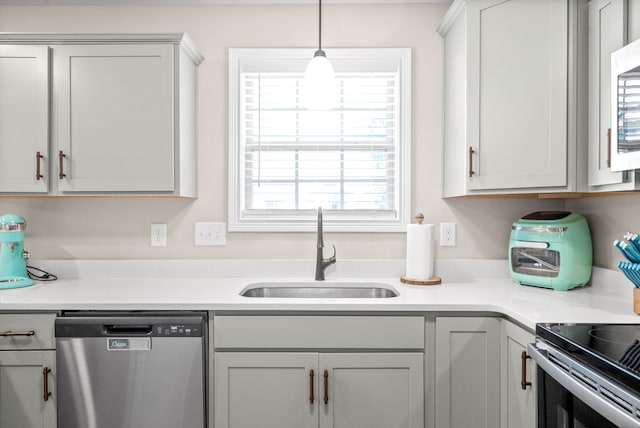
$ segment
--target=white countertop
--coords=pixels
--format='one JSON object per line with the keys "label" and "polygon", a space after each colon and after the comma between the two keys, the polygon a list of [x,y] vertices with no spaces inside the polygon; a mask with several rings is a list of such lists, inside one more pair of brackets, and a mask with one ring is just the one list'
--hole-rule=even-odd
{"label": "white countertop", "polygon": [[436,262],[436,274],[443,278],[442,284],[431,286],[405,285],[398,280],[404,268],[404,261],[343,261],[327,274],[326,284],[342,281],[387,283],[399,291],[400,297],[381,299],[250,298],[239,296],[240,292],[247,284],[264,281],[313,281],[313,261],[233,260],[154,260],[94,261],[50,260],[46,261],[30,261],[30,265],[41,267],[59,276],[58,281],[38,282],[30,287],[0,290],[0,311],[85,310],[148,310],[283,311],[486,312],[502,314],[531,329],[540,322],[640,323],[640,317],[632,311],[632,286],[620,272],[595,268],[590,286],[564,292],[515,284],[510,278],[506,260],[444,260]]}

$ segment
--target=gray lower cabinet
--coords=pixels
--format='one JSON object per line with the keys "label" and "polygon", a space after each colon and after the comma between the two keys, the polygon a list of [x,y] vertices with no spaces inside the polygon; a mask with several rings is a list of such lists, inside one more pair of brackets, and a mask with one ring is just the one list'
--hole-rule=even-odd
{"label": "gray lower cabinet", "polygon": [[219,316],[214,318],[214,419],[216,428],[334,428],[424,428],[424,316],[263,316]]}
{"label": "gray lower cabinet", "polygon": [[491,317],[437,317],[436,322],[435,379],[435,415],[437,428],[495,428],[500,426],[500,319]]}
{"label": "gray lower cabinet", "polygon": [[527,345],[534,342],[534,335],[518,326],[506,320],[502,320],[501,349],[502,372],[501,399],[502,405],[501,428],[533,428],[537,427],[536,400],[536,368],[535,363],[527,354]]}
{"label": "gray lower cabinet", "polygon": [[0,314],[0,427],[23,428],[56,428],[56,421],[55,358],[53,326],[55,314]]}
{"label": "gray lower cabinet", "polygon": [[214,360],[215,368],[215,427],[247,427],[313,428],[318,426],[318,381],[311,378],[311,370],[317,373],[318,355],[313,353],[252,353],[217,353]]}
{"label": "gray lower cabinet", "polygon": [[355,428],[422,427],[423,353],[221,353],[216,355],[215,426],[235,428],[267,427],[290,428]]}
{"label": "gray lower cabinet", "polygon": [[0,351],[0,427],[23,428],[56,428],[56,412],[55,383],[52,371],[55,366],[55,351]]}

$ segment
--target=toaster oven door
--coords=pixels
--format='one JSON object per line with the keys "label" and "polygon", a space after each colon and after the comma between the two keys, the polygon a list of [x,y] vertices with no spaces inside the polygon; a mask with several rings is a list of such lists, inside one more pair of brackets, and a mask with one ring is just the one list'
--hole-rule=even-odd
{"label": "toaster oven door", "polygon": [[517,273],[535,276],[552,278],[559,276],[560,266],[560,251],[543,248],[511,247],[511,265],[512,271]]}

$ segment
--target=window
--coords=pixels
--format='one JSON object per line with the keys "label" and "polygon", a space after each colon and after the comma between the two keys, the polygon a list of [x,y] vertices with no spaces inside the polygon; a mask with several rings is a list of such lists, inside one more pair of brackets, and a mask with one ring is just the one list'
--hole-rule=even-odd
{"label": "window", "polygon": [[305,49],[229,49],[229,229],[233,231],[311,231],[315,226],[317,207],[322,206],[326,231],[404,231],[407,223],[410,191],[410,49],[341,49],[325,50],[336,72],[334,89],[319,96],[305,87],[304,70],[314,51]]}

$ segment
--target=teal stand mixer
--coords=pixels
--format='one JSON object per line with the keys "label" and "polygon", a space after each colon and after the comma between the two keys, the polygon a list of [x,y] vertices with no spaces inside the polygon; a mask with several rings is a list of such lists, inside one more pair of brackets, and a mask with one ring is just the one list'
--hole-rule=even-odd
{"label": "teal stand mixer", "polygon": [[27,269],[27,260],[30,254],[23,249],[24,233],[26,226],[25,218],[12,214],[0,215],[0,289],[18,288],[33,285],[33,280],[28,276]]}

